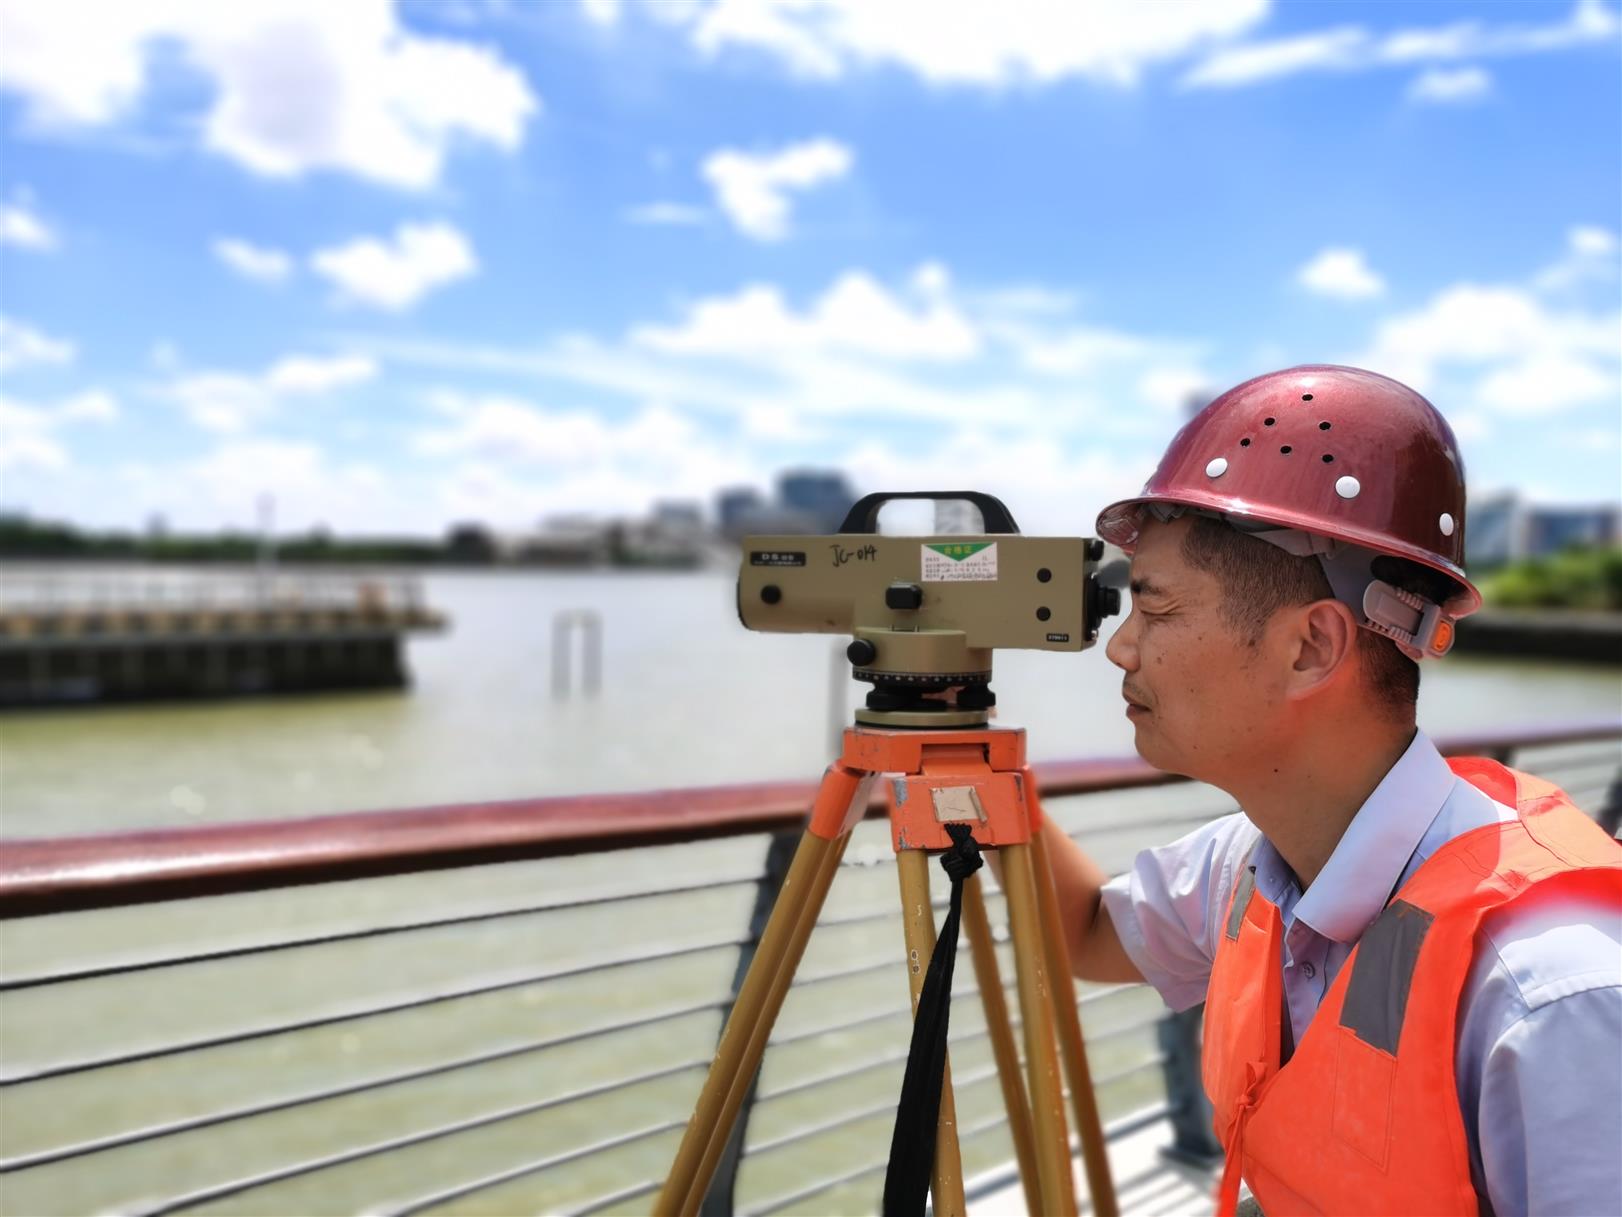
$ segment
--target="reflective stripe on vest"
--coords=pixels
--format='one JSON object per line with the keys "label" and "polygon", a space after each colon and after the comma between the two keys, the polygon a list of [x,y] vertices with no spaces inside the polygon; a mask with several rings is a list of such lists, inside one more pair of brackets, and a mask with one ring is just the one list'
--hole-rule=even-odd
{"label": "reflective stripe on vest", "polygon": [[1519,812],[1519,820],[1472,830],[1446,843],[1421,865],[1363,935],[1330,987],[1288,1064],[1281,1067],[1283,921],[1275,905],[1254,890],[1254,871],[1242,866],[1219,943],[1207,998],[1204,1076],[1228,1159],[1218,1212],[1232,1213],[1241,1172],[1269,1217],[1292,1213],[1478,1214],[1455,1075],[1457,1008],[1482,917],[1533,890],[1596,896],[1622,910],[1622,848],[1548,783],[1487,760],[1450,761],[1453,772]]}

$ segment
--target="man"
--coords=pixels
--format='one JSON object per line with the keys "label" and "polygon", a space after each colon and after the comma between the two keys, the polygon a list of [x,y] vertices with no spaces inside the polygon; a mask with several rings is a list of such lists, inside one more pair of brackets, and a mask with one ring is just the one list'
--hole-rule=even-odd
{"label": "man", "polygon": [[1094,981],[1148,980],[1176,1010],[1207,1001],[1204,1073],[1227,1158],[1220,1203],[1231,1212],[1243,1174],[1263,1212],[1622,1214],[1622,849],[1547,784],[1486,761],[1446,763],[1414,721],[1420,666],[1449,650],[1454,622],[1481,602],[1463,571],[1463,465],[1448,425],[1424,398],[1392,380],[1356,369],[1311,365],[1259,377],[1221,396],[1180,432],[1142,494],[1103,511],[1097,532],[1132,553],[1130,614],[1109,641],[1141,755],[1153,765],[1219,786],[1244,809],[1165,847],[1141,852],[1130,872],[1111,881],[1050,821],[1044,825],[1076,973]]}

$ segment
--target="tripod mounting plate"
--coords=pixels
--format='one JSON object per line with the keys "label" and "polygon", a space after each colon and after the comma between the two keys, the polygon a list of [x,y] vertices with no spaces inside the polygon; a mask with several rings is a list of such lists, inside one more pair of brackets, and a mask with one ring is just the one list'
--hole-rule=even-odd
{"label": "tripod mounting plate", "polygon": [[[968,823],[978,844],[993,848],[1030,842],[1035,793],[1025,761],[1025,731],[1017,727],[950,728],[942,732],[857,726],[846,730],[838,768],[862,775],[881,774],[886,781],[894,850],[940,851],[952,848],[947,823]],[[839,829],[831,810],[825,817],[819,806],[809,831],[830,837]]]}

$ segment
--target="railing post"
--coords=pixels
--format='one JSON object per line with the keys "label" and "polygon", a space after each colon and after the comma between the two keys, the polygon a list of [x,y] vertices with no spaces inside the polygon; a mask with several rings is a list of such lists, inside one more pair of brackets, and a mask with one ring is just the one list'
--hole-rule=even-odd
{"label": "railing post", "polygon": [[1608,834],[1615,837],[1622,828],[1622,769],[1613,778],[1605,796],[1604,802],[1596,816],[1597,821]]}
{"label": "railing post", "polygon": [[569,697],[571,687],[570,666],[570,646],[574,628],[580,627],[582,642],[582,683],[585,694],[594,695],[600,691],[602,664],[602,626],[599,614],[589,610],[561,610],[554,615],[552,632],[551,681],[553,697],[560,699]]}
{"label": "railing post", "polygon": [[1214,1133],[1212,1108],[1202,1084],[1200,1041],[1204,1008],[1203,1004],[1181,1012],[1168,1012],[1157,1023],[1157,1037],[1166,1061],[1163,1066],[1174,1136],[1173,1143],[1161,1151],[1169,1157],[1202,1166],[1208,1165],[1223,1158],[1223,1150]]}
{"label": "railing post", "polygon": [[[777,898],[802,834],[798,830],[773,833],[767,852],[765,872],[758,885],[750,923],[748,940],[740,950],[731,989],[732,1002],[736,1001]],[[735,1209],[733,1194],[748,1124],[760,1078],[757,1071],[750,1084],[729,1139],[700,1210],[701,1217],[731,1217]],[[722,1027],[731,1014],[733,1005],[730,1001],[723,1014]]]}

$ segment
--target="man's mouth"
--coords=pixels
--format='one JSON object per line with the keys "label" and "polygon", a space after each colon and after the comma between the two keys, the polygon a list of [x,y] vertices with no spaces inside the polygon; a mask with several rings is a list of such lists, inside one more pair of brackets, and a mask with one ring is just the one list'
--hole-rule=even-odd
{"label": "man's mouth", "polygon": [[1137,715],[1150,713],[1149,707],[1129,690],[1123,687],[1122,695],[1127,704],[1126,712],[1129,717]]}

